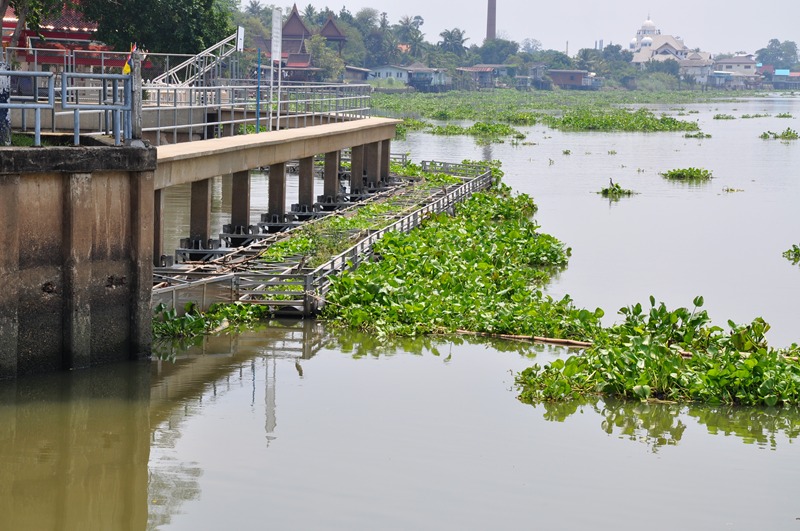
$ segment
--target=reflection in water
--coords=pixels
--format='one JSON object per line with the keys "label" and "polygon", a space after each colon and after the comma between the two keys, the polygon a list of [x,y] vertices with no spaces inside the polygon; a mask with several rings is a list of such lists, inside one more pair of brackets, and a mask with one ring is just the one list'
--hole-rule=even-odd
{"label": "reflection in water", "polygon": [[0,520],[0,529],[17,530],[60,529],[145,529],[148,515],[148,462],[150,451],[150,427],[148,413],[150,386],[149,366],[141,362],[61,374],[27,378],[12,382],[0,382]]}
{"label": "reflection in water", "polygon": [[325,346],[351,355],[356,359],[368,356],[375,357],[396,355],[409,353],[419,355],[428,352],[436,356],[446,355],[449,359],[453,346],[468,345],[485,345],[498,352],[514,352],[532,359],[536,357],[537,353],[554,351],[568,353],[568,349],[523,341],[496,340],[488,337],[455,335],[449,336],[385,337],[372,336],[353,330],[339,330],[328,338]]}
{"label": "reflection in water", "polygon": [[800,435],[800,408],[758,408],[727,406],[687,405],[614,400],[614,399],[588,398],[584,400],[573,400],[565,402],[543,402],[544,413],[543,418],[548,421],[563,422],[571,416],[588,408],[602,417],[601,428],[609,435],[616,434],[618,438],[645,443],[654,454],[662,447],[678,445],[687,427],[686,418],[694,418],[698,424],[706,426],[709,434],[716,435],[721,434],[738,437],[745,443],[777,449],[777,436],[784,436],[790,443]]}
{"label": "reflection in water", "polygon": [[[581,448],[583,434],[564,426],[557,440],[528,421],[537,410],[515,403],[509,367],[525,367],[534,356],[545,360],[566,355],[566,349],[476,337],[426,337],[383,340],[349,331],[329,331],[316,321],[297,321],[288,326],[268,325],[255,331],[204,338],[187,350],[170,352],[169,361],[134,363],[0,383],[0,529],[124,529],[197,528],[198,516],[228,497],[245,499],[259,489],[269,489],[273,510],[295,499],[292,493],[310,494],[316,504],[324,501],[329,475],[351,474],[355,481],[382,481],[386,473],[401,484],[433,466],[446,465],[447,475],[479,464],[473,452],[502,455],[498,462],[485,462],[477,481],[516,482],[511,463],[533,458],[527,441],[550,441],[548,448]],[[652,453],[686,442],[693,426],[703,426],[710,436],[721,434],[787,454],[779,442],[794,441],[800,430],[798,410],[648,404],[597,400],[543,404],[545,421],[563,422],[578,412],[588,412],[580,424],[622,439],[644,443]],[[474,450],[455,450],[442,462],[438,453],[451,446],[450,437],[463,442],[473,435],[480,438]],[[284,462],[298,463],[300,454],[310,461],[301,478]],[[488,393],[499,381],[486,370],[505,374],[501,393]],[[355,499],[348,510],[360,511],[361,504]],[[430,447],[438,457],[428,463]],[[505,467],[508,475],[493,475]],[[487,495],[475,486],[475,496]],[[316,485],[309,492],[305,480]]]}

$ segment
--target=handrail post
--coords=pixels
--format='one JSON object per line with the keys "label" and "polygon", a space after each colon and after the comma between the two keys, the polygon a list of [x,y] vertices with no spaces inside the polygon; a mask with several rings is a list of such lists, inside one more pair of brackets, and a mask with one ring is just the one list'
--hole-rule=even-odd
{"label": "handrail post", "polygon": [[[132,117],[131,132],[130,136],[132,140],[141,140],[142,136],[142,77],[141,70],[143,54],[138,50],[133,53],[133,60],[131,96],[131,111]],[[126,82],[126,87],[129,85]]]}

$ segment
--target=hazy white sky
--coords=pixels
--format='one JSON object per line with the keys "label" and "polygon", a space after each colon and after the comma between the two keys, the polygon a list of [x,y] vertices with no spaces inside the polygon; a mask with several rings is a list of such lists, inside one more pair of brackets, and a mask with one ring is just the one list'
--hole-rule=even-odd
{"label": "hazy white sky", "polygon": [[[800,0],[769,0],[758,2],[746,2],[739,0],[676,0],[648,3],[617,0],[557,0],[553,1],[517,0],[497,0],[497,35],[519,42],[526,38],[537,38],[545,47],[564,51],[569,41],[569,55],[574,55],[580,48],[593,47],[596,40],[604,39],[605,44],[627,45],[649,14],[662,33],[682,37],[686,46],[714,53],[744,51],[751,53],[766,46],[771,38],[800,42]],[[390,22],[395,23],[404,15],[420,15],[425,21],[421,28],[428,42],[437,42],[441,31],[457,27],[465,31],[468,38],[467,45],[481,44],[486,34],[487,0],[299,0],[296,5],[301,12],[309,3],[318,9],[327,7],[338,13],[343,5],[354,14],[363,7],[371,7],[387,14]],[[262,4],[283,5],[271,0],[261,0]],[[241,0],[245,6],[249,0]]]}

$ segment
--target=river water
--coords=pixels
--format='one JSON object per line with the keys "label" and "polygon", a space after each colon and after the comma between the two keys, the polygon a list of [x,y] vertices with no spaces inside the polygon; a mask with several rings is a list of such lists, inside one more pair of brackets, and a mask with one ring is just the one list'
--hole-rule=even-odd
{"label": "river water", "polygon": [[[377,343],[373,337],[327,330],[321,322],[274,323],[249,332],[209,338],[189,347],[163,348],[163,361],[124,364],[0,383],[0,529],[477,529],[577,529],[800,530],[797,475],[799,410],[632,404],[598,401],[582,404],[529,406],[517,402],[512,375],[528,366],[570,354],[564,349],[461,337]],[[393,150],[409,150],[414,159],[502,158],[508,184],[537,198],[541,227],[574,248],[570,264],[549,289],[555,294],[571,294],[579,305],[604,307],[613,321],[615,308],[654,296],[671,304],[689,304],[694,295],[703,294],[712,317],[744,321],[760,314],[773,324],[770,341],[785,345],[797,340],[799,270],[779,255],[798,240],[798,145],[759,140],[760,132],[795,127],[796,120],[773,118],[712,120],[713,114],[800,113],[797,99],[778,98],[684,107],[712,139],[690,141],[677,134],[566,134],[535,127],[528,129],[530,145],[477,147],[470,139],[412,135]],[[665,182],[657,172],[688,166],[707,167],[717,176],[710,184],[694,187]],[[611,179],[640,193],[613,204],[594,194]],[[219,180],[216,203],[225,202],[225,180]]]}

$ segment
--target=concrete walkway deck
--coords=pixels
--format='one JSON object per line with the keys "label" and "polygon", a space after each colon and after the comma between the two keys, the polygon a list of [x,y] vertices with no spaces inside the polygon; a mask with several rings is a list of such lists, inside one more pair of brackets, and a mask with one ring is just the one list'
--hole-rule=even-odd
{"label": "concrete walkway deck", "polygon": [[380,118],[365,118],[351,121],[277,131],[160,146],[157,150],[158,165],[155,173],[155,190],[162,189],[170,186],[179,185],[267,166],[376,142],[394,139],[395,127],[399,120]]}

